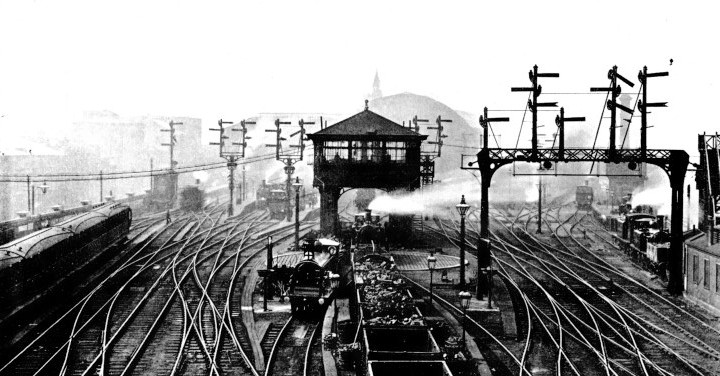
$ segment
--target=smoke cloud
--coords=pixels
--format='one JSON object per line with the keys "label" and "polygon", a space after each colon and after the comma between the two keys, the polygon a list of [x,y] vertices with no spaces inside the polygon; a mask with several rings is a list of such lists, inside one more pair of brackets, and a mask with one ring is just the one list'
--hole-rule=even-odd
{"label": "smoke cloud", "polygon": [[650,205],[657,208],[657,214],[662,215],[670,215],[671,211],[670,198],[671,200],[671,191],[668,179],[663,171],[659,168],[652,166],[648,166],[647,173],[647,180],[644,186],[636,188],[632,193],[632,198],[631,203],[633,207],[640,205]]}

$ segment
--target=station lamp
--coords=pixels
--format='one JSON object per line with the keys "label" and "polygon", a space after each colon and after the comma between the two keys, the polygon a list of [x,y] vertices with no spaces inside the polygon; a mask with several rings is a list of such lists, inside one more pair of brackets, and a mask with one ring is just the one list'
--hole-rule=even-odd
{"label": "station lamp", "polygon": [[30,206],[30,211],[31,215],[35,215],[35,191],[39,189],[43,194],[46,194],[49,187],[46,182],[43,182],[43,184],[38,186],[34,185],[30,187],[32,194]]}
{"label": "station lamp", "polygon": [[464,195],[462,195],[460,203],[455,206],[461,218],[460,229],[460,276],[459,287],[464,289],[465,285],[465,217],[470,207],[465,201]]}
{"label": "station lamp", "polygon": [[430,274],[430,284],[429,288],[430,304],[432,304],[433,298],[432,290],[433,286],[433,273],[436,266],[437,259],[436,258],[432,252],[431,252],[429,256],[427,258],[427,263]]}

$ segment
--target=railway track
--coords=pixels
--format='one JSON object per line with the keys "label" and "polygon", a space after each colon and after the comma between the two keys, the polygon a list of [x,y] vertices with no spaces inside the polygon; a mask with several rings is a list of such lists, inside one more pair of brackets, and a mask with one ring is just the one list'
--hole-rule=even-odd
{"label": "railway track", "polygon": [[[145,230],[134,228],[127,259],[58,318],[15,354],[0,369],[0,375],[32,375],[50,373],[65,375],[194,374],[234,374],[259,375],[254,368],[250,340],[239,317],[242,304],[238,291],[242,291],[242,271],[248,269],[249,261],[262,252],[265,239],[252,240],[259,223],[267,223],[266,216],[257,212],[225,222],[221,208],[208,208],[204,213],[176,217],[172,223],[159,228],[156,220],[142,221]],[[291,224],[268,232],[280,239],[290,237],[293,229]],[[315,224],[304,224],[305,230]]]}
{"label": "railway track", "polygon": [[302,375],[307,376],[321,374],[316,367],[322,367],[320,363],[313,356],[314,350],[318,345],[317,340],[322,324],[321,320],[322,314],[317,317],[300,318],[295,316],[291,316],[282,328],[278,331],[270,352],[268,359],[267,366],[264,376],[293,376]]}
{"label": "railway track", "polygon": [[[514,218],[502,217],[496,221],[506,228],[502,237],[494,233],[497,246],[493,255],[499,277],[505,281],[515,298],[519,316],[524,320],[525,344],[511,353],[518,371],[553,365],[549,372],[557,374],[700,374],[716,374],[710,363],[717,359],[713,341],[699,341],[697,334],[684,338],[679,328],[663,328],[664,317],[649,317],[635,311],[645,307],[639,303],[645,296],[637,294],[640,286],[635,285],[634,290],[627,288],[619,294],[613,278],[598,272],[599,260],[583,260],[571,250],[537,241],[527,230],[531,213],[521,210]],[[558,231],[572,231],[576,226],[571,217],[564,221],[557,218],[557,226],[546,223],[547,228],[552,229],[557,240],[561,241]],[[440,221],[440,232],[455,242],[456,223]],[[554,348],[553,362],[541,349]],[[478,237],[471,230],[470,237]],[[529,218],[523,224],[524,215]]]}

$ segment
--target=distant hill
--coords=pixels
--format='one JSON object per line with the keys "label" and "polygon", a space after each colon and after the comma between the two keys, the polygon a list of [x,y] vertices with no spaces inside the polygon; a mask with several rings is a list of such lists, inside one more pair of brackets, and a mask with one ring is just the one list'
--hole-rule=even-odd
{"label": "distant hill", "polygon": [[[436,160],[436,178],[441,180],[445,177],[451,176],[453,171],[457,171],[460,167],[462,154],[473,154],[478,151],[480,128],[470,126],[465,117],[446,105],[431,98],[425,96],[409,93],[404,93],[395,95],[387,96],[372,100],[369,105],[369,109],[402,125],[404,120],[406,127],[412,118],[417,115],[421,119],[428,119],[429,123],[421,123],[420,133],[429,135],[428,141],[434,141],[436,134],[436,130],[427,130],[428,126],[436,127],[436,119],[439,115],[444,119],[451,119],[453,123],[444,123],[444,132],[448,137],[443,140],[444,144],[441,151],[441,157]],[[427,144],[422,150],[434,150],[435,145]]]}

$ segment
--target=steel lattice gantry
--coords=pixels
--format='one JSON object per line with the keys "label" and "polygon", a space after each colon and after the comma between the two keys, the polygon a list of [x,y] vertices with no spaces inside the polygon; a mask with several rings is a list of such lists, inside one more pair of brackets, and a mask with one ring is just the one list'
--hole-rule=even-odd
{"label": "steel lattice gantry", "polygon": [[[477,154],[474,161],[467,162],[463,155],[463,169],[479,170],[481,177],[481,236],[478,248],[478,260],[480,269],[490,267],[489,212],[488,191],[493,174],[504,165],[516,162],[563,162],[648,163],[661,167],[669,176],[671,188],[671,243],[668,269],[669,273],[668,290],[675,295],[683,292],[683,232],[682,228],[683,206],[683,184],[689,161],[689,155],[683,150],[623,149],[589,149],[585,148],[553,149],[520,149],[488,148],[486,144]],[[488,126],[484,126],[486,134]]]}

